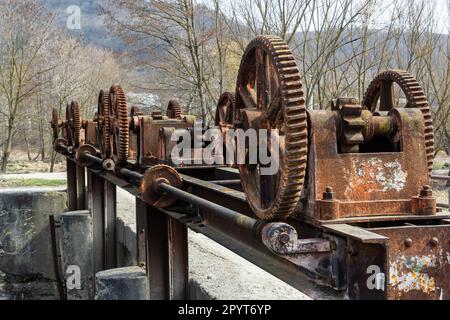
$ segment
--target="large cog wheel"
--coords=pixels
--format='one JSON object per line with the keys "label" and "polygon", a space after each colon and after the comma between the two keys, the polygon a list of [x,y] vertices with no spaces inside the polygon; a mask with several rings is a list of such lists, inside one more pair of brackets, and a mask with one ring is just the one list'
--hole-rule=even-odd
{"label": "large cog wheel", "polygon": [[66,110],[66,115],[68,130],[68,138],[69,146],[76,148],[81,144],[81,129],[82,123],[80,109],[78,103],[74,101],[72,101],[69,106],[68,104]]}
{"label": "large cog wheel", "polygon": [[[238,112],[236,125],[240,125],[245,129],[249,128],[258,129],[279,130],[279,140],[280,150],[279,169],[275,175],[261,175],[262,164],[240,164],[239,168],[242,184],[250,205],[255,214],[260,218],[266,220],[281,219],[290,216],[294,211],[299,201],[303,187],[306,170],[308,142],[307,115],[305,101],[299,71],[295,60],[287,44],[280,38],[276,36],[259,36],[250,42],[244,53],[238,74],[236,90],[236,108]],[[248,154],[248,148],[246,148],[246,158]],[[270,145],[270,138],[266,145]]]}
{"label": "large cog wheel", "polygon": [[103,159],[110,159],[112,155],[111,130],[110,105],[110,101],[108,92],[102,89],[99,94],[98,105],[98,118],[99,122],[97,127],[99,140],[100,153]]}
{"label": "large cog wheel", "polygon": [[394,88],[394,84],[398,85],[405,95],[407,102],[404,107],[409,108],[419,108],[424,116],[425,130],[425,143],[428,169],[431,174],[434,155],[434,135],[432,117],[430,107],[422,87],[418,82],[409,72],[401,70],[387,70],[377,75],[368,86],[363,100],[362,105],[373,113],[375,112],[379,101],[379,111],[388,111],[392,108],[399,107],[395,102]]}
{"label": "large cog wheel", "polygon": [[117,163],[122,164],[126,162],[128,158],[129,152],[129,120],[127,108],[127,104],[125,94],[121,86],[119,85],[113,85],[110,90],[110,112],[112,119],[113,150],[113,160]]}

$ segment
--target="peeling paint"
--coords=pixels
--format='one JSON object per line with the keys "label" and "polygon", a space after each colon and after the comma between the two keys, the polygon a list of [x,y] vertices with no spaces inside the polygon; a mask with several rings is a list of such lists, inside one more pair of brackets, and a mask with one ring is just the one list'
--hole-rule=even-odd
{"label": "peeling paint", "polygon": [[440,265],[437,257],[433,255],[429,255],[427,256],[419,256],[407,257],[403,256],[396,260],[390,262],[389,279],[390,285],[397,288],[399,291],[406,292],[413,290],[418,290],[428,294],[437,290],[435,279],[425,272],[422,272],[424,268],[434,268]]}
{"label": "peeling paint", "polygon": [[352,159],[352,163],[351,170],[346,172],[349,183],[345,190],[345,194],[349,200],[350,198],[350,194],[356,192],[360,194],[365,193],[395,191],[400,192],[405,188],[406,184],[407,173],[402,170],[402,166],[397,160],[385,163],[379,158],[374,157],[364,160]]}

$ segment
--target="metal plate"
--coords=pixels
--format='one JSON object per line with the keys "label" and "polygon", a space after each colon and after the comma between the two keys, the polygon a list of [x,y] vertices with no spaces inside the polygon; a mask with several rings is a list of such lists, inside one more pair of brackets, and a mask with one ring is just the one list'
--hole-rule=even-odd
{"label": "metal plate", "polygon": [[435,300],[450,299],[450,279],[448,275],[450,274],[450,225],[438,225],[434,226],[410,226],[376,229],[371,230],[377,233],[389,237],[387,264],[386,282],[387,286],[386,295],[388,299],[431,299]]}

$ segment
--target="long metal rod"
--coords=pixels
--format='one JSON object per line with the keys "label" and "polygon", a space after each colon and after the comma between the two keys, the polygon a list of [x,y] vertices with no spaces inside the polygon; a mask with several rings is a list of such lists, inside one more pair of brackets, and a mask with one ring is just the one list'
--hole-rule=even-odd
{"label": "long metal rod", "polygon": [[450,176],[436,175],[432,175],[429,177],[433,180],[449,181],[450,181]]}
{"label": "long metal rod", "polygon": [[124,168],[122,168],[118,171],[123,175],[129,177],[136,180],[141,180],[143,176],[143,175],[131,170]]}
{"label": "long metal rod", "polygon": [[90,160],[95,163],[101,165],[103,164],[103,159],[100,158],[95,156],[88,153],[84,153],[86,154],[83,154],[83,157]]}
{"label": "long metal rod", "polygon": [[222,206],[216,204],[212,202],[199,197],[164,183],[159,184],[159,189],[164,192],[168,193],[180,199],[193,204],[197,205],[202,208],[208,210],[229,220],[244,228],[253,232],[258,224],[258,220],[239,213]]}
{"label": "long metal rod", "polygon": [[67,187],[68,205],[68,209],[69,211],[73,211],[77,210],[77,184],[76,163],[67,158]]}
{"label": "long metal rod", "polygon": [[216,184],[223,186],[228,186],[241,185],[241,180],[239,179],[233,179],[229,180],[212,180],[208,182]]}

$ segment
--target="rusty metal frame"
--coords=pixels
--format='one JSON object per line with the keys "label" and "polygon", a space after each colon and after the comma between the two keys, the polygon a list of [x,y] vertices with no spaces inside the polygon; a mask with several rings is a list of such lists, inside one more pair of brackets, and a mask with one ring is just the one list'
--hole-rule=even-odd
{"label": "rusty metal frame", "polygon": [[[347,278],[334,273],[333,268],[327,271],[319,270],[317,258],[307,258],[299,263],[295,256],[288,257],[272,253],[258,240],[206,210],[193,208],[195,213],[188,214],[179,208],[159,209],[148,205],[141,200],[138,187],[126,179],[104,170],[92,167],[87,169],[88,185],[87,193],[88,205],[93,215],[94,233],[94,272],[117,266],[113,264],[107,264],[108,255],[114,255],[112,241],[107,245],[107,207],[113,208],[111,217],[115,217],[115,196],[106,196],[107,188],[111,191],[119,187],[136,197],[137,249],[137,262],[145,268],[150,279],[150,299],[183,299],[188,297],[188,229],[201,233],[315,299],[357,299],[374,298],[373,293],[354,292],[353,288],[346,288]],[[305,237],[322,237],[331,241],[344,250],[335,250],[330,257],[337,265],[348,254],[347,250],[355,243],[366,246],[369,253],[378,248],[382,251],[386,243],[386,239],[366,228],[354,224],[372,223],[369,216],[357,221],[324,221],[317,225],[312,225],[290,217],[288,222],[303,233]],[[190,193],[249,216],[253,216],[244,193],[213,182],[220,180],[236,180],[239,174],[236,169],[206,166],[197,168],[178,168],[185,184]],[[438,214],[431,217],[422,217],[437,223],[450,219],[450,215]],[[347,275],[352,280],[364,274],[355,269]],[[69,184],[68,195],[73,194],[77,184],[73,182]],[[413,217],[402,216],[402,220],[417,219],[417,215]],[[379,298],[387,298],[378,293]],[[69,168],[68,177],[72,176]],[[396,222],[388,219],[387,223]],[[380,263],[385,260],[380,256]],[[354,260],[355,265],[360,262]],[[331,283],[324,280],[331,279]]]}

